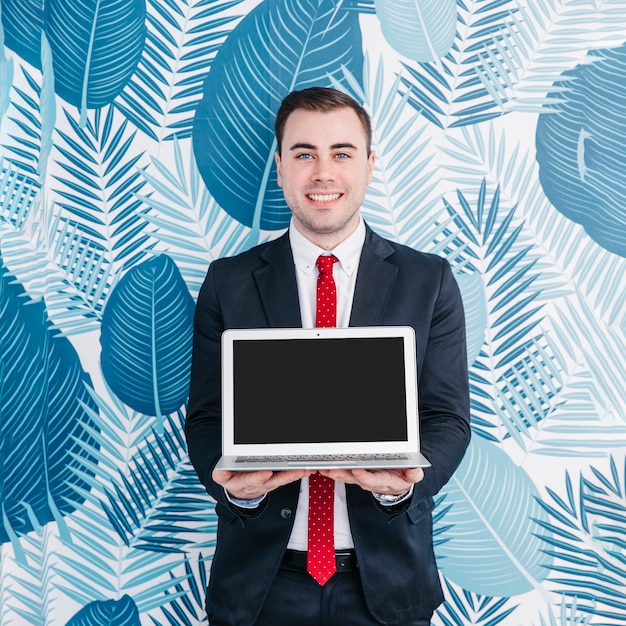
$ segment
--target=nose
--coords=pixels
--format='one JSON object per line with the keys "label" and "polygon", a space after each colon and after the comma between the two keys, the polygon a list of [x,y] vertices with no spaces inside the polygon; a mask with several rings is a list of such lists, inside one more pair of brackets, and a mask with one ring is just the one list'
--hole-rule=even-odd
{"label": "nose", "polygon": [[331,161],[326,159],[319,158],[315,162],[315,166],[311,174],[314,181],[326,182],[334,180],[334,169]]}

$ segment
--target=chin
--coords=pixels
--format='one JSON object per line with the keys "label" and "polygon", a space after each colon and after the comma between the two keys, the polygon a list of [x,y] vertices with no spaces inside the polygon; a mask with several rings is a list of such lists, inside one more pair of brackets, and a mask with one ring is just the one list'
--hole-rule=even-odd
{"label": "chin", "polygon": [[342,230],[342,226],[338,225],[335,223],[331,224],[325,223],[314,223],[310,225],[310,230],[317,234],[321,234],[325,235],[332,234],[338,232]]}

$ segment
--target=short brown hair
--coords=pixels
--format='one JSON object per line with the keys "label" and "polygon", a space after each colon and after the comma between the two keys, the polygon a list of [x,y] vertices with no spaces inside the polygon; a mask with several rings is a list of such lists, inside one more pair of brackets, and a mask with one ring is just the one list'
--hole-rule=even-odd
{"label": "short brown hair", "polygon": [[370,117],[366,110],[355,100],[350,96],[333,88],[319,87],[311,87],[289,93],[282,101],[275,119],[275,131],[278,152],[280,155],[284,128],[286,121],[290,114],[299,109],[315,112],[325,113],[347,107],[353,109],[362,123],[366,136],[367,155],[369,156],[371,149],[372,130]]}

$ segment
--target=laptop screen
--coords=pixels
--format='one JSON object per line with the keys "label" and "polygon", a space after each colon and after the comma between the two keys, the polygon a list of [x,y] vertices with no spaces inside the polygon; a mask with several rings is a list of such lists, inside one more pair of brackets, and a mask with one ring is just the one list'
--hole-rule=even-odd
{"label": "laptop screen", "polygon": [[407,439],[407,416],[404,359],[404,343],[402,337],[354,337],[349,338],[237,340],[233,341],[233,376],[234,444],[241,444],[403,441]]}

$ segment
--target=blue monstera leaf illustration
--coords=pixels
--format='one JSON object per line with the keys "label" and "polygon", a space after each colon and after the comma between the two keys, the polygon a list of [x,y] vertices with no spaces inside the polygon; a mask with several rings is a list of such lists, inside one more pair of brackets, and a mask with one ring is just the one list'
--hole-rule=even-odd
{"label": "blue monstera leaf illustration", "polygon": [[22,58],[35,67],[41,68],[41,36],[43,28],[43,4],[41,0],[1,0],[2,23],[5,33],[5,45],[14,51]]}
{"label": "blue monstera leaf illustration", "polygon": [[95,601],[84,607],[67,622],[66,626],[140,626],[141,623],[138,609],[135,602],[128,595],[124,595],[118,600]]}
{"label": "blue monstera leaf illustration", "polygon": [[[549,534],[536,521],[545,521],[547,516],[538,503],[539,493],[529,477],[522,468],[516,466],[507,454],[494,444],[474,435],[465,457],[454,476],[441,492],[445,495],[443,505],[447,510],[435,526],[440,541],[436,548],[438,563],[446,577],[465,589],[486,596],[505,597],[522,594],[531,590],[548,576],[547,565],[552,561],[542,550],[542,538]],[[477,558],[489,566],[477,568]]]}
{"label": "blue monstera leaf illustration", "polygon": [[376,13],[380,21],[382,33],[391,46],[402,55],[419,62],[431,62],[443,57],[449,52],[455,38],[457,18],[457,4],[456,0],[402,0],[375,0]]}
{"label": "blue monstera leaf illustration", "polygon": [[554,86],[562,91],[556,112],[544,113],[539,118],[536,136],[537,157],[541,184],[547,196],[557,210],[570,219],[582,225],[591,238],[607,250],[621,256],[626,256],[626,132],[626,44],[614,49],[598,51],[591,53],[591,61],[563,73],[563,79]]}
{"label": "blue monstera leaf illustration", "polygon": [[139,412],[160,417],[176,410],[186,401],[188,393],[193,327],[194,302],[176,265],[170,257],[163,254],[148,260],[128,271],[112,291],[104,311],[101,328],[101,363],[103,375],[113,392],[126,404]]}
{"label": "blue monstera leaf illustration", "polygon": [[273,128],[274,117],[283,97],[293,90],[315,85],[331,85],[332,77],[341,81],[343,67],[356,77],[362,76],[363,61],[362,44],[357,12],[350,9],[348,2],[338,4],[335,0],[265,0],[245,17],[220,48],[204,85],[203,98],[196,112],[193,133],[194,154],[202,177],[207,187],[219,205],[240,223],[258,229],[274,230],[284,228],[288,223],[290,214],[277,183],[274,159],[275,148]]}
{"label": "blue monstera leaf illustration", "polygon": [[2,0],[2,21],[5,31],[6,45],[35,67],[42,69],[42,32],[46,34],[53,60],[55,92],[62,98],[80,109],[83,119],[88,108],[99,108],[112,102],[128,83],[135,71],[143,50],[147,31],[145,0],[100,0],[96,2],[81,0],[70,2],[63,0]]}
{"label": "blue monstera leaf illustration", "polygon": [[81,109],[101,107],[113,101],[133,75],[142,53],[146,34],[146,13],[145,0],[101,0],[96,3],[85,0],[46,0],[44,17],[46,33],[52,50],[56,92],[65,100]]}
{"label": "blue monstera leaf illustration", "polygon": [[87,451],[98,449],[92,434],[98,430],[89,416],[98,411],[89,391],[91,380],[82,368],[78,355],[69,340],[56,332],[50,324],[43,302],[32,300],[20,284],[3,265],[0,257],[0,497],[4,515],[0,523],[0,542],[24,534],[75,510],[85,499],[77,493],[89,490],[89,484],[80,477],[92,475],[91,467],[96,460]]}

